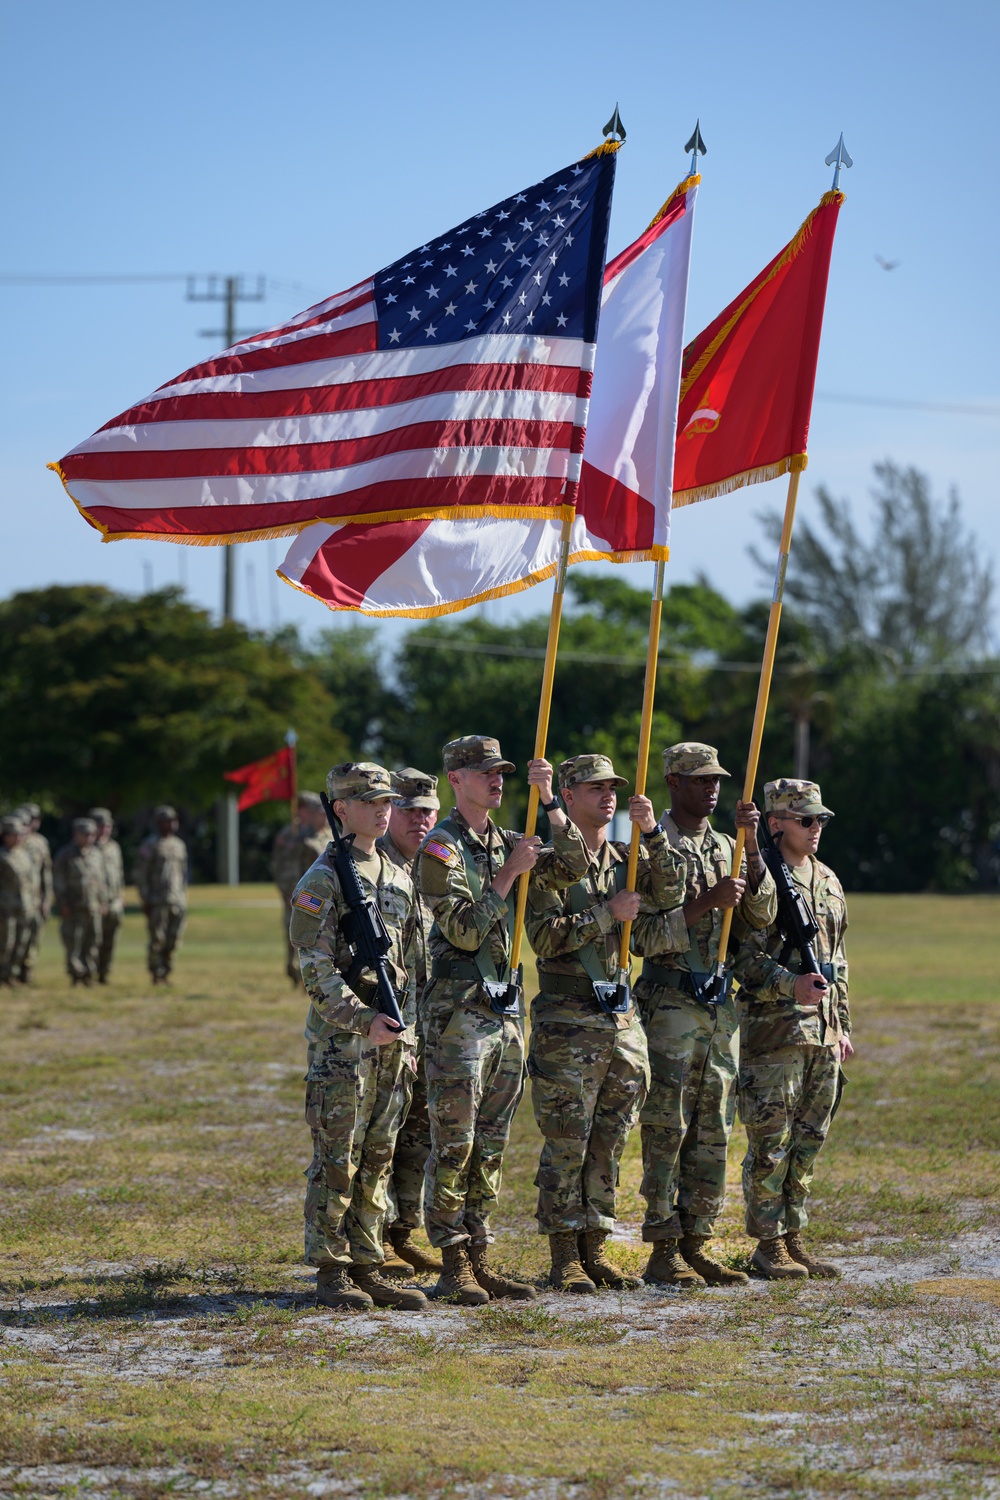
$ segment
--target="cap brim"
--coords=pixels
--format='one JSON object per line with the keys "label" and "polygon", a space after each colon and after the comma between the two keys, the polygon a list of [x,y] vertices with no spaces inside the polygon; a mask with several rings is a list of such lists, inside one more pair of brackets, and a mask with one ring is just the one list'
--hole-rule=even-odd
{"label": "cap brim", "polygon": [[516,771],[516,766],[512,763],[501,758],[493,758],[479,763],[474,766],[468,766],[463,768],[482,772],[496,770],[512,773]]}
{"label": "cap brim", "polygon": [[617,787],[623,787],[629,785],[628,779],[618,775],[610,776],[597,776],[582,778],[580,780],[568,782],[563,789],[567,790],[571,790],[576,786],[593,783],[611,782]]}
{"label": "cap brim", "polygon": [[717,764],[714,765],[710,764],[698,768],[698,770],[689,772],[665,772],[665,775],[676,774],[688,776],[693,778],[717,776],[731,778],[731,774],[723,768]]}
{"label": "cap brim", "polygon": [[380,790],[361,794],[354,798],[342,800],[355,800],[370,803],[383,800],[392,801],[396,801],[396,794],[391,791]]}
{"label": "cap brim", "polygon": [[440,810],[440,800],[436,797],[427,796],[425,797],[401,798],[394,799],[394,805],[401,810],[417,809]]}

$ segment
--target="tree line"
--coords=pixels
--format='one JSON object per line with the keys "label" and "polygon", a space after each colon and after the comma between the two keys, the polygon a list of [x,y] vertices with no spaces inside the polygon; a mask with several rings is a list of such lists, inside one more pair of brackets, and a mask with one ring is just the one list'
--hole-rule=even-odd
{"label": "tree line", "polygon": [[[154,803],[177,805],[199,879],[214,872],[215,802],[224,788],[222,772],[275,750],[290,726],[299,732],[301,785],[318,787],[332,762],[358,757],[437,770],[444,741],[467,732],[494,732],[520,767],[532,752],[548,611],[503,625],[473,613],[416,625],[393,654],[381,648],[376,627],[347,616],[306,642],[291,627],[268,633],[214,620],[171,588],[135,597],[86,584],[21,592],[0,603],[0,795],[5,807],[30,799],[44,806],[47,831],[57,839],[71,816],[97,803],[113,809],[127,849],[141,838]],[[925,475],[885,463],[876,467],[875,530],[869,540],[858,531],[848,505],[820,489],[817,523],[800,524],[792,551],[776,671],[761,762],[763,777],[794,774],[804,760],[837,815],[824,837],[824,851],[854,890],[994,889],[1000,881],[1000,667],[990,633],[991,572],[962,522],[957,496],[936,500]],[[670,588],[665,597],[650,786],[660,785],[659,747],[679,739],[708,740],[734,773],[720,812],[728,816],[742,780],[770,599],[736,607],[704,578]],[[649,596],[621,573],[600,575],[570,570],[547,753],[554,761],[583,747],[609,754],[631,779],[634,769],[649,611]],[[267,879],[267,849],[286,808],[264,804],[241,817],[243,878]],[[507,821],[517,827],[527,797],[523,778],[514,776],[505,799]],[[774,553],[757,548],[763,579],[769,585]]]}

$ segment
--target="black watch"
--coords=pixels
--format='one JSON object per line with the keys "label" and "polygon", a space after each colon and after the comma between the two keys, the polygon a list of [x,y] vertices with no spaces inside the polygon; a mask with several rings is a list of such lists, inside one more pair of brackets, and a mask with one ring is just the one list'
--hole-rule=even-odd
{"label": "black watch", "polygon": [[549,803],[540,804],[542,812],[549,813],[561,806],[559,798],[557,794]]}

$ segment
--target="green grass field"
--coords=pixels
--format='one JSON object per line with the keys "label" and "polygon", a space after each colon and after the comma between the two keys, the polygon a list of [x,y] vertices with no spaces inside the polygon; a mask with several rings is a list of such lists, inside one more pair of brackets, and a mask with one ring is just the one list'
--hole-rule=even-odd
{"label": "green grass field", "polygon": [[[69,989],[54,923],[46,932],[37,990],[0,991],[2,1146],[0,1494],[33,1495],[505,1495],[513,1497],[994,1496],[1000,1493],[1000,1226],[1000,984],[1000,899],[856,896],[849,942],[858,1058],[816,1180],[814,1235],[845,1267],[842,1283],[771,1284],[682,1296],[654,1291],[463,1310],[435,1305],[430,1314],[337,1315],[310,1302],[310,1276],[300,1262],[302,1177],[311,1150],[302,1114],[304,1000],[283,979],[277,896],[268,887],[197,888],[171,991],[150,988],[144,974],[142,917],[128,915],[117,971],[108,989]],[[532,1216],[538,1139],[527,1098],[516,1119],[497,1227],[499,1259],[541,1280],[546,1259]],[[624,1165],[618,1259],[641,1266],[638,1139],[631,1140]],[[733,1141],[722,1249],[737,1261],[751,1249],[740,1228],[740,1129]]]}

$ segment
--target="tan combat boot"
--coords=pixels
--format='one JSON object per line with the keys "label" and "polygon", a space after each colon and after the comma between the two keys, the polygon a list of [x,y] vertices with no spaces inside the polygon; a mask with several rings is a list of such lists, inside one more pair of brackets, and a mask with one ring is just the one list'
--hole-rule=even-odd
{"label": "tan combat boot", "polygon": [[590,1278],[581,1262],[576,1233],[571,1230],[548,1235],[551,1257],[550,1282],[555,1289],[574,1293],[593,1294],[597,1289],[595,1281]]}
{"label": "tan combat boot", "polygon": [[804,1246],[799,1231],[788,1231],[785,1237],[785,1246],[788,1254],[793,1261],[806,1268],[810,1278],[823,1279],[836,1279],[841,1277],[842,1273],[834,1263],[817,1258],[808,1252]]}
{"label": "tan combat boot", "polygon": [[413,1269],[425,1273],[441,1273],[442,1263],[440,1259],[424,1251],[412,1240],[410,1227],[396,1223],[389,1227],[388,1236],[396,1257]]}
{"label": "tan combat boot", "polygon": [[382,1267],[373,1265],[352,1265],[349,1275],[354,1284],[368,1295],[376,1306],[411,1311],[428,1310],[427,1297],[416,1288],[405,1288],[379,1274]]}
{"label": "tan combat boot", "polygon": [[783,1237],[778,1236],[770,1239],[761,1239],[753,1254],[751,1264],[767,1279],[807,1279],[809,1274],[807,1268],[790,1258]]}
{"label": "tan combat boot", "polygon": [[682,1257],[677,1239],[667,1239],[654,1242],[653,1249],[643,1275],[644,1283],[658,1285],[673,1285],[683,1289],[691,1290],[704,1287],[706,1283],[703,1277],[690,1267]]}
{"label": "tan combat boot", "polygon": [[409,1280],[413,1272],[413,1267],[396,1253],[394,1246],[391,1230],[383,1228],[381,1241],[383,1252],[383,1261],[378,1268],[383,1276],[395,1279]]}
{"label": "tan combat boot", "polygon": [[749,1283],[749,1276],[744,1272],[727,1267],[704,1252],[710,1237],[684,1234],[679,1243],[680,1254],[688,1265],[702,1277],[708,1285],[730,1286]]}
{"label": "tan combat boot", "polygon": [[318,1268],[316,1280],[316,1296],[318,1302],[330,1308],[363,1311],[373,1307],[373,1299],[367,1292],[363,1291],[351,1280],[348,1267],[340,1264],[332,1264]]}
{"label": "tan combat boot", "polygon": [[443,1268],[437,1284],[429,1294],[432,1298],[450,1300],[461,1305],[474,1306],[483,1305],[489,1302],[491,1294],[478,1283],[473,1274],[466,1243],[460,1242],[443,1248],[442,1252]]}
{"label": "tan combat boot", "polygon": [[597,1286],[616,1290],[637,1289],[642,1284],[639,1278],[622,1271],[605,1257],[604,1246],[609,1232],[599,1229],[583,1231],[577,1237],[581,1258],[585,1271]]}
{"label": "tan combat boot", "polygon": [[534,1300],[536,1296],[535,1290],[530,1284],[512,1279],[497,1272],[488,1262],[489,1243],[472,1241],[469,1246],[469,1253],[474,1277],[479,1286],[489,1293],[491,1298],[510,1298],[516,1300]]}

